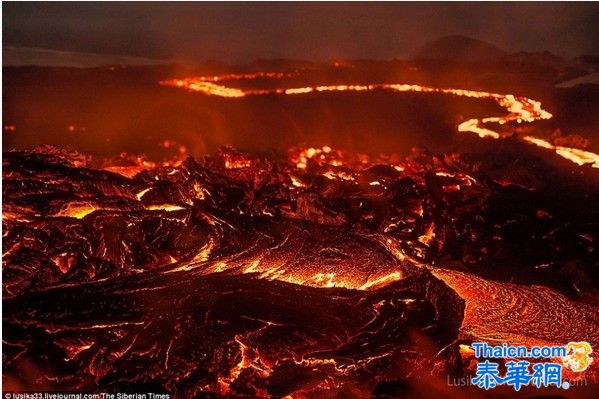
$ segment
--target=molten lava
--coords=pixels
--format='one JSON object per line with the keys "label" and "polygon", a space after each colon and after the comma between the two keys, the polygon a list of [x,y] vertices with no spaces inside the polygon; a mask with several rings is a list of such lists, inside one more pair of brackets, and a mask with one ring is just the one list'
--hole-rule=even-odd
{"label": "molten lava", "polygon": [[[509,123],[533,122],[537,120],[549,119],[553,116],[543,109],[540,102],[522,96],[461,89],[445,88],[440,88],[411,84],[380,83],[365,85],[327,85],[290,88],[258,89],[244,89],[234,88],[213,82],[245,79],[249,80],[261,77],[282,78],[287,75],[280,73],[262,73],[254,74],[228,75],[165,80],[159,83],[168,86],[172,86],[219,97],[238,98],[263,95],[298,95],[319,92],[363,91],[384,90],[400,92],[413,92],[438,93],[459,96],[492,100],[508,111],[507,115],[499,117],[489,117],[469,119],[461,123],[457,128],[459,132],[467,132],[474,133],[483,138],[501,139],[502,134],[485,126],[492,124],[503,125]],[[526,142],[550,150],[563,157],[579,165],[588,164],[595,168],[599,168],[599,154],[572,147],[556,146],[541,138],[529,136],[521,137]]]}

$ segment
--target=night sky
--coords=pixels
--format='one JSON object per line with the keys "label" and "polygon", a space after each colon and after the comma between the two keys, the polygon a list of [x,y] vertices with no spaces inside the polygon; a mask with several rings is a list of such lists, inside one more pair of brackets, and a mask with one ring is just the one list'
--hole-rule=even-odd
{"label": "night sky", "polygon": [[570,57],[586,54],[599,54],[599,3],[406,3],[334,3],[72,3],[11,3],[3,2],[3,46],[42,48],[65,51],[109,54],[183,61],[219,60],[227,62],[246,62],[259,58],[286,58],[310,60],[327,60],[335,58],[358,58],[385,59],[406,57],[425,43],[443,36],[459,34],[487,41],[509,51],[536,51],[547,50],[560,55]]}

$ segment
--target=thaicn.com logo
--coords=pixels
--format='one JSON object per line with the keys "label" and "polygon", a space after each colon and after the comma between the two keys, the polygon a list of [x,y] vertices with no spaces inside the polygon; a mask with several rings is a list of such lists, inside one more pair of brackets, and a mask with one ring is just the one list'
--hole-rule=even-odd
{"label": "thaicn.com logo", "polygon": [[[523,346],[512,346],[505,343],[499,346],[494,346],[478,342],[471,344],[476,358],[486,360],[478,362],[475,377],[471,380],[471,384],[487,390],[502,385],[512,386],[518,392],[522,386],[548,387],[552,386],[564,389],[569,389],[572,383],[563,380],[563,370],[567,369],[573,372],[584,372],[594,360],[591,356],[592,348],[588,342],[571,342],[564,346],[534,346],[530,348]],[[502,375],[499,369],[499,362],[488,359],[509,359],[505,363],[506,372]],[[553,361],[542,361],[550,358]]]}

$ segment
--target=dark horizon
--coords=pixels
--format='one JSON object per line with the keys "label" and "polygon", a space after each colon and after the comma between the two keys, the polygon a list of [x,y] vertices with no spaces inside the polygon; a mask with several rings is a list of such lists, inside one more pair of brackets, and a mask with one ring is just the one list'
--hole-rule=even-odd
{"label": "dark horizon", "polygon": [[408,57],[422,46],[441,37],[452,35],[461,35],[485,41],[509,52],[528,51],[549,51],[560,56],[571,57],[599,54],[599,4],[595,3],[356,3],[132,3],[63,2],[53,3],[28,3],[4,2],[3,7],[3,48],[35,48],[63,52],[75,52],[191,62],[215,60],[231,63],[243,63],[262,58],[281,58],[317,61],[336,59],[388,59]]}

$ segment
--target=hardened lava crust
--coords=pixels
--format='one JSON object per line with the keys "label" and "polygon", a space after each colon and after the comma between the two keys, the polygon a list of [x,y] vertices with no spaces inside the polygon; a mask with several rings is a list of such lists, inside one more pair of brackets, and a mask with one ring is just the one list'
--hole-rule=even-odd
{"label": "hardened lava crust", "polygon": [[[107,161],[51,147],[3,153],[3,375],[8,390],[163,391],[178,397],[373,397],[408,396],[418,380],[443,381],[447,375],[462,376],[472,372],[461,348],[474,340],[523,344],[562,344],[580,339],[599,346],[598,279],[599,196],[597,171],[556,158],[549,162],[534,154],[522,160],[519,154],[536,148],[506,139],[501,156],[436,155],[416,149],[409,156],[352,154],[329,147],[291,149],[287,155],[250,155],[227,148],[200,159],[185,158],[159,165],[123,159]],[[586,378],[597,379],[596,369],[591,368]]]}

